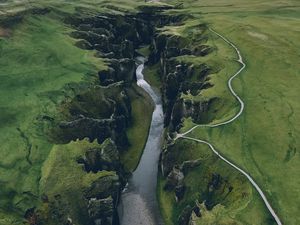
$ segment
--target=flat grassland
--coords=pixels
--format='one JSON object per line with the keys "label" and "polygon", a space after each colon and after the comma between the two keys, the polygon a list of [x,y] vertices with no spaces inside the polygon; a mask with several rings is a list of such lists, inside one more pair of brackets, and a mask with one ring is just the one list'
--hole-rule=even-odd
{"label": "flat grassland", "polygon": [[[247,67],[233,83],[233,87],[245,102],[245,111],[238,120],[231,124],[217,128],[198,128],[189,136],[210,141],[221,153],[251,174],[263,190],[284,224],[300,224],[300,219],[297,215],[300,210],[300,182],[299,145],[300,125],[299,121],[300,109],[299,95],[300,73],[299,63],[300,59],[299,49],[300,27],[300,2],[295,0],[274,1],[256,0],[252,1],[240,0],[220,1],[203,0],[199,1],[184,1],[183,10],[208,23],[211,27],[234,43],[240,50]],[[190,120],[186,120],[184,130],[193,125]],[[218,117],[218,120],[227,119]],[[239,106],[237,103],[235,112]]]}

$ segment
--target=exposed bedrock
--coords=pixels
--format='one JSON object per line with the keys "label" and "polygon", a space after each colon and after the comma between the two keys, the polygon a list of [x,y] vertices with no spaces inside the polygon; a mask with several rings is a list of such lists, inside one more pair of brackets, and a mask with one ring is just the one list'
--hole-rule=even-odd
{"label": "exposed bedrock", "polygon": [[[190,62],[184,62],[176,57],[185,55],[200,56],[205,56],[213,51],[213,48],[203,43],[195,46],[189,39],[181,36],[171,35],[157,32],[155,34],[150,47],[151,51],[149,58],[149,64],[159,64],[160,68],[159,72],[162,83],[162,90],[165,114],[165,124],[169,129],[170,132],[178,131],[183,118],[191,117],[197,123],[206,121],[208,118],[207,114],[210,104],[217,99],[202,100],[184,99],[181,96],[182,94],[196,96],[203,90],[213,86],[209,80],[209,75],[216,72],[216,69],[210,67],[208,64],[204,63],[196,65]],[[207,29],[204,25],[202,29]]]}
{"label": "exposed bedrock", "polygon": [[[236,173],[228,175],[227,168],[223,171],[215,172],[217,167],[218,161],[217,157],[213,155],[205,158],[193,159],[187,160],[190,156],[182,152],[187,151],[187,149],[194,143],[184,142],[170,144],[165,147],[162,154],[160,163],[162,174],[165,180],[164,186],[164,190],[173,194],[177,204],[181,206],[176,209],[180,209],[177,220],[173,220],[175,224],[184,225],[190,225],[199,217],[201,222],[201,214],[203,210],[208,213],[214,210],[215,208],[226,207],[235,207],[239,202],[242,204],[247,204],[247,199],[251,192],[251,187],[248,186],[247,181],[241,174]],[[191,190],[191,180],[190,173],[195,173],[197,170],[197,177],[198,181],[192,180],[198,184],[196,190]],[[189,197],[194,196],[194,203]],[[203,203],[200,210],[199,202]]]}
{"label": "exposed bedrock", "polygon": [[[79,200],[77,209],[80,213],[74,212],[72,193],[57,193],[45,196],[45,204],[51,211],[33,210],[28,221],[32,218],[40,219],[42,224],[72,224],[101,225],[118,224],[117,207],[120,193],[126,183],[128,175],[120,161],[120,154],[127,150],[130,144],[127,137],[127,131],[132,123],[132,96],[135,92],[131,90],[136,81],[135,69],[136,71],[135,57],[139,55],[136,50],[142,46],[150,45],[157,27],[180,22],[181,16],[167,16],[156,13],[154,9],[145,8],[141,13],[129,15],[104,15],[86,16],[80,13],[69,16],[64,20],[74,29],[69,35],[75,39],[75,47],[94,51],[96,57],[104,58],[107,68],[98,72],[98,81],[94,84],[87,85],[74,91],[75,95],[63,101],[59,108],[61,114],[58,119],[52,119],[55,126],[51,135],[52,140],[59,144],[65,144],[75,140],[82,140],[88,138],[90,142],[97,141],[102,147],[91,147],[85,150],[74,162],[81,167],[88,177],[99,176],[99,178],[76,193]],[[178,181],[174,188],[179,199],[184,193],[184,186],[177,177]],[[167,92],[172,95],[172,88]],[[47,216],[43,216],[44,212]]]}
{"label": "exposed bedrock", "polygon": [[111,139],[106,139],[106,140],[103,144],[103,148],[92,148],[87,151],[84,156],[78,159],[77,162],[84,165],[84,167],[87,172],[91,172],[95,173],[99,171],[105,170],[106,171],[120,171],[121,169],[120,159],[119,152],[116,145],[115,144]]}
{"label": "exposed bedrock", "polygon": [[[106,58],[107,69],[98,72],[100,87],[90,89],[85,93],[79,94],[70,102],[64,105],[65,111],[63,120],[59,123],[57,135],[60,142],[67,142],[71,140],[81,139],[88,137],[91,141],[96,139],[101,143],[107,138],[111,138],[116,143],[119,148],[123,149],[129,145],[126,134],[126,130],[129,126],[131,122],[131,101],[127,91],[136,80],[135,74],[136,66],[134,58],[138,55],[135,50],[141,46],[151,44],[154,35],[158,33],[155,28],[170,24],[178,24],[181,20],[183,16],[168,16],[159,14],[160,10],[156,11],[150,7],[144,7],[140,13],[129,15],[104,15],[86,16],[79,14],[75,14],[66,18],[65,21],[73,27],[74,31],[70,33],[70,36],[78,40],[76,46],[82,48],[96,51],[96,56]],[[178,93],[179,83],[184,80],[184,76],[179,67],[177,71],[170,72],[166,80],[169,84],[166,88],[166,101],[170,102],[172,107]],[[177,45],[176,39],[172,42],[168,40],[169,46]],[[167,107],[171,112],[171,106]]]}
{"label": "exposed bedrock", "polygon": [[[115,207],[119,198],[121,185],[118,176],[111,174],[112,175],[107,174],[95,180],[84,189],[79,191],[74,187],[69,187],[68,191],[64,189],[61,193],[57,193],[53,196],[43,195],[42,200],[41,207],[27,210],[25,217],[30,225],[38,225],[58,224],[67,225],[80,224],[93,225],[91,224],[109,225],[118,224],[118,216],[116,213]],[[75,189],[76,191],[72,193]]]}
{"label": "exposed bedrock", "polygon": [[108,65],[109,65],[107,70],[101,71],[98,74],[101,85],[106,86],[110,84],[112,84],[116,82],[123,81],[128,84],[132,83],[136,78],[135,77],[135,71],[136,67],[135,62],[132,58],[125,58],[121,59],[113,59],[109,60]]}
{"label": "exposed bedrock", "polygon": [[55,140],[64,143],[74,140],[88,138],[92,141],[97,139],[99,143],[102,143],[105,139],[110,138],[115,141],[117,145],[122,149],[124,149],[128,146],[128,142],[126,134],[126,130],[131,122],[131,101],[123,84],[119,84],[108,87],[110,88],[103,88],[99,86],[96,86],[76,95],[72,100],[67,102],[62,105],[62,118],[55,131]]}
{"label": "exposed bedrock", "polygon": [[88,198],[88,204],[87,206],[89,218],[93,221],[93,224],[108,225],[118,224],[118,218],[115,207],[117,204],[119,197],[121,184],[120,184],[118,176],[106,176],[101,178],[96,181],[86,190],[84,195],[87,200]]}
{"label": "exposed bedrock", "polygon": [[[57,121],[52,137],[56,143],[67,143],[73,140],[88,138],[91,142],[95,140],[103,144],[98,148],[89,148],[76,161],[87,174],[96,174],[100,172],[115,172],[115,175],[109,175],[101,177],[95,181],[84,190],[81,198],[83,202],[80,206],[80,210],[88,220],[82,223],[90,225],[118,224],[117,207],[120,193],[126,182],[127,174],[120,162],[120,153],[127,150],[130,144],[127,137],[127,131],[133,120],[132,115],[130,90],[136,81],[135,69],[136,71],[135,57],[139,55],[136,50],[145,45],[150,45],[149,65],[159,64],[162,87],[163,104],[165,115],[165,125],[170,133],[177,131],[180,127],[184,117],[191,117],[197,122],[204,120],[212,100],[206,101],[183,99],[182,94],[197,96],[203,89],[211,87],[208,76],[215,71],[207,64],[196,65],[178,60],[176,57],[186,55],[205,56],[214,50],[203,43],[194,46],[188,39],[179,36],[163,34],[158,28],[167,25],[178,25],[185,19],[183,15],[175,16],[168,16],[146,6],[140,13],[127,15],[102,15],[86,16],[80,12],[64,19],[74,30],[69,34],[75,41],[77,47],[95,52],[96,57],[105,58],[106,68],[98,72],[99,79],[96,83],[76,91],[76,95],[60,104],[61,118]],[[200,166],[200,160],[189,160],[178,163],[175,155],[166,150],[162,155],[162,161],[163,173],[167,180],[165,190],[174,192],[174,196],[178,202],[182,200],[186,192],[185,177],[190,170]],[[59,197],[49,201],[55,220],[62,224],[74,224],[67,216],[70,212],[66,210],[65,204]],[[182,220],[190,216],[195,206],[192,206],[181,215]],[[213,206],[212,201],[207,201]],[[57,195],[64,195],[64,192]]]}
{"label": "exposed bedrock", "polygon": [[93,198],[89,200],[88,208],[89,216],[94,220],[96,224],[103,224],[112,225],[114,222],[114,217],[110,216],[113,214],[113,206],[114,208],[113,200],[111,197],[107,197],[109,198],[99,199]]}
{"label": "exposed bedrock", "polygon": [[181,15],[171,16],[160,14],[160,11],[166,9],[162,6],[157,10],[151,7],[142,7],[140,12],[136,14],[118,15],[97,15],[90,17],[85,17],[78,14],[69,17],[64,20],[72,26],[76,30],[72,32],[71,31],[70,36],[78,40],[76,46],[84,49],[97,51],[96,56],[109,59],[107,60],[109,68],[107,70],[99,72],[100,80],[101,84],[105,86],[118,81],[123,80],[131,83],[134,77],[133,59],[136,55],[135,51],[139,46],[152,44],[151,43],[157,27],[161,27],[167,24],[176,24],[180,23],[184,16]]}
{"label": "exposed bedrock", "polygon": [[70,34],[73,38],[86,40],[92,48],[101,52],[101,54],[113,53],[115,58],[133,58],[135,49],[141,45],[150,44],[156,27],[159,27],[168,24],[180,22],[181,16],[169,16],[158,14],[158,12],[152,11],[152,13],[142,12],[137,14],[127,15],[100,15],[92,17],[82,17],[77,14],[66,19],[66,22],[72,25],[77,31],[75,31]]}
{"label": "exposed bedrock", "polygon": [[201,166],[201,160],[199,159],[180,161],[180,157],[177,151],[176,150],[176,146],[173,145],[175,144],[170,144],[166,146],[166,147],[163,151],[161,157],[161,163],[160,161],[162,175],[166,178],[166,183],[164,187],[164,190],[169,191],[173,191],[176,201],[180,201],[184,196],[185,190],[186,189],[184,181],[185,175],[191,170],[197,167]]}

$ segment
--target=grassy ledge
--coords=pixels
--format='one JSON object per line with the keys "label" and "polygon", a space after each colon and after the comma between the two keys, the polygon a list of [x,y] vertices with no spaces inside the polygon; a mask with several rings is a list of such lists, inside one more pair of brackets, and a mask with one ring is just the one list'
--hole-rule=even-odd
{"label": "grassy ledge", "polygon": [[121,156],[121,160],[127,170],[133,172],[137,167],[147,141],[152,116],[153,108],[153,104],[151,99],[140,87],[136,86],[133,90],[136,94],[132,96],[136,96],[132,99],[132,113],[133,121],[131,126],[128,130],[127,133],[130,144],[130,146],[126,152]]}
{"label": "grassy ledge", "polygon": [[[185,12],[205,21],[212,27],[236,45],[240,50],[247,64],[247,68],[239,78],[233,82],[233,87],[244,101],[246,106],[245,111],[235,123],[223,127],[211,129],[202,128],[194,131],[191,135],[196,138],[207,140],[215,146],[221,153],[251,174],[264,191],[272,205],[284,224],[299,224],[299,218],[295,216],[299,208],[299,175],[299,155],[297,151],[299,147],[299,127],[298,123],[299,107],[296,93],[298,89],[295,84],[299,82],[299,54],[294,50],[299,48],[297,28],[300,24],[299,1],[252,1],[238,1],[232,0],[225,3],[221,1],[185,1],[183,8]],[[192,120],[186,120],[182,131],[186,130],[193,125]],[[259,224],[254,216],[250,216],[255,219],[252,223]],[[175,1],[167,1],[175,4]]]}
{"label": "grassy ledge", "polygon": [[[2,97],[0,101],[0,127],[1,153],[3,157],[0,160],[0,224],[6,225],[17,224],[34,224],[38,221],[42,224],[61,224],[66,222],[66,216],[70,215],[74,223],[84,224],[92,222],[85,210],[88,206],[85,193],[94,184],[98,182],[102,183],[104,187],[113,190],[109,182],[115,179],[122,181],[122,176],[109,167],[100,171],[93,173],[85,171],[87,166],[81,163],[87,163],[90,152],[105,148],[91,139],[82,139],[86,132],[94,133],[89,126],[77,131],[61,130],[61,122],[69,125],[85,117],[85,121],[97,121],[108,118],[107,114],[113,110],[112,104],[107,99],[114,97],[113,101],[125,102],[118,87],[103,87],[99,85],[99,71],[106,71],[108,67],[108,60],[96,56],[96,50],[86,50],[76,47],[78,41],[69,35],[76,30],[67,21],[68,17],[80,14],[85,18],[91,18],[96,15],[103,12],[121,16],[127,13],[137,13],[138,7],[144,5],[144,1],[128,1],[126,5],[122,4],[118,1],[107,2],[103,1],[75,1],[71,3],[67,1],[31,1],[31,5],[26,2],[6,1],[0,5],[0,92]],[[126,170],[130,171],[134,170],[142,153],[149,129],[153,107],[149,97],[134,84],[124,88],[130,99],[131,117],[132,123],[126,132],[128,137],[128,150],[122,153],[121,157]],[[101,198],[106,198],[106,194],[100,193]],[[122,167],[117,165],[120,173]],[[98,197],[99,193],[92,193]],[[26,211],[27,221],[24,217]]]}

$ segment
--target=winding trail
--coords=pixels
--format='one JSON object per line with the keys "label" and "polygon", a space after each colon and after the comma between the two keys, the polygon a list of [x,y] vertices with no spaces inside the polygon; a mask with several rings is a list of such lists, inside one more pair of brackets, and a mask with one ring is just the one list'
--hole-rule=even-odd
{"label": "winding trail", "polygon": [[235,116],[230,119],[226,121],[215,124],[203,124],[197,125],[185,132],[177,135],[174,140],[181,138],[191,140],[208,145],[211,150],[222,160],[237,170],[241,173],[248,179],[258,192],[265,204],[271,214],[278,225],[282,225],[282,223],[261,189],[251,176],[246,172],[242,169],[231,162],[219,153],[212,144],[204,140],[194,138],[186,136],[188,134],[198,127],[219,127],[233,122],[243,113],[245,104],[235,91],[234,91],[232,87],[232,83],[233,79],[237,77],[246,67],[240,52],[238,48],[231,42],[226,38],[214,30],[209,28],[210,31],[222,39],[227,43],[233,48],[234,48],[238,56],[237,62],[241,64],[241,68],[229,79],[227,84],[230,91],[235,98],[239,101],[240,105],[240,110]]}

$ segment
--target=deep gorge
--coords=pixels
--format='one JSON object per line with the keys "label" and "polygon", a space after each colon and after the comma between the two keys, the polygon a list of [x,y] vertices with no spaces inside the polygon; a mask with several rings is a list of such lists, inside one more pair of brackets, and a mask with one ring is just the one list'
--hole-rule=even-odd
{"label": "deep gorge", "polygon": [[165,0],[0,0],[0,225],[133,225],[137,224],[156,225],[251,225],[300,224],[297,214],[300,210],[299,167],[299,105],[298,97],[299,65],[299,1],[293,0],[272,1],[262,0],[257,1]]}
{"label": "deep gorge", "polygon": [[[136,57],[141,56],[148,58],[144,66],[152,69],[160,85],[155,87],[160,90],[164,115],[164,135],[160,158],[157,190],[160,206],[164,202],[164,195],[174,201],[171,218],[167,218],[174,224],[190,225],[216,210],[227,211],[222,207],[229,207],[240,202],[244,203],[252,193],[244,178],[228,169],[223,170],[222,165],[215,157],[209,154],[200,146],[181,140],[175,143],[173,139],[182,127],[185,120],[190,119],[195,123],[208,123],[218,117],[218,112],[226,103],[219,95],[206,98],[201,97],[202,92],[214,87],[210,74],[216,74],[223,69],[223,64],[200,59],[217,52],[217,47],[211,44],[207,25],[196,20],[191,16],[180,12],[175,6],[140,6],[138,13],[124,13],[116,14],[88,12],[81,8],[76,8],[76,13],[68,14],[57,12],[63,22],[71,31],[67,33],[77,48],[85,50],[105,62],[105,69],[99,70],[93,81],[69,87],[74,94],[63,100],[57,105],[59,115],[55,117],[44,116],[40,119],[46,122],[50,128],[46,133],[53,144],[69,146],[53,152],[45,167],[45,174],[41,178],[44,191],[35,205],[26,210],[24,217],[30,225],[42,224],[69,224],[100,225],[119,224],[118,207],[122,192],[138,164],[143,148],[134,153],[134,159],[128,160],[123,156],[131,152],[134,144],[128,134],[138,116],[134,112],[137,99],[143,99],[147,114],[143,115],[142,122],[135,126],[144,126],[143,120],[150,120],[153,103],[147,94],[136,85]],[[47,171],[56,171],[58,158],[53,160],[60,151],[70,150],[70,154],[63,159],[67,162],[58,164],[65,166],[62,188],[56,182],[58,174]],[[77,184],[77,178],[85,185],[74,188]],[[80,168],[81,178],[72,170]],[[65,187],[72,186],[73,192],[69,192]],[[44,15],[52,10],[40,10]],[[225,220],[233,221],[225,216]]]}
{"label": "deep gorge", "polygon": [[[119,161],[120,154],[128,149],[129,143],[126,132],[132,121],[131,106],[131,99],[134,94],[132,90],[136,80],[135,73],[136,68],[135,57],[140,55],[138,49],[145,46],[148,50],[146,66],[160,65],[158,72],[162,85],[160,89],[162,94],[164,113],[164,123],[166,130],[166,137],[171,136],[180,129],[182,118],[191,116],[197,122],[205,120],[210,102],[193,102],[180,98],[180,93],[189,93],[196,95],[204,88],[211,87],[206,76],[214,71],[207,64],[196,65],[180,62],[175,58],[179,56],[190,55],[201,57],[214,51],[211,47],[201,43],[205,43],[207,37],[201,34],[207,29],[204,24],[198,26],[200,36],[196,38],[201,44],[193,45],[197,41],[162,33],[159,29],[165,26],[181,26],[189,16],[181,15],[165,15],[161,12],[172,8],[167,7],[157,8],[143,8],[137,15],[97,15],[92,17],[86,16],[80,12],[65,19],[65,22],[76,29],[70,33],[71,37],[78,40],[75,45],[79,48],[87,50],[96,50],[96,57],[105,58],[108,66],[106,70],[98,72],[100,87],[93,87],[83,93],[78,95],[70,102],[63,105],[66,110],[65,117],[67,121],[60,122],[56,133],[58,140],[65,142],[88,137],[90,141],[97,139],[98,143],[107,142],[101,150],[95,149],[88,150],[83,157],[77,159],[78,163],[83,164],[86,171],[96,173],[103,170],[116,171],[118,176],[112,182],[107,178],[98,182],[95,187],[109,181],[108,190],[101,188],[93,194],[88,189],[86,197],[88,202],[87,208],[81,210],[87,210],[89,219],[96,224],[118,224],[118,216],[116,211],[121,191],[130,175]],[[175,165],[174,169],[169,169],[170,161],[165,162],[166,157],[164,152],[161,163],[165,164],[163,172],[171,181],[166,186],[166,190],[170,191],[175,190],[175,197],[179,200],[184,196],[185,187],[181,180],[181,170],[186,171],[200,165],[197,161],[187,161],[180,169]],[[197,81],[191,81],[191,77],[197,77]],[[188,220],[179,223],[187,224]]]}

